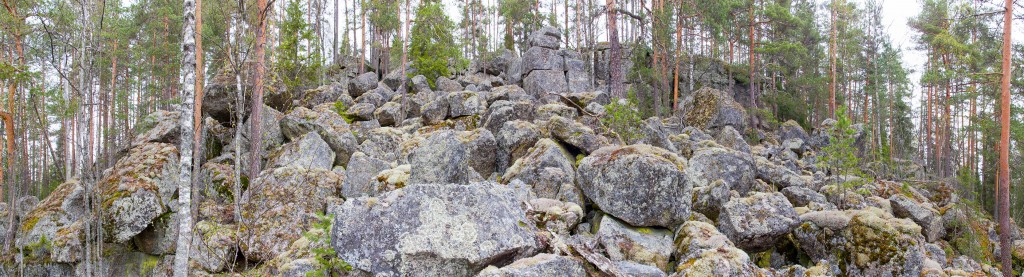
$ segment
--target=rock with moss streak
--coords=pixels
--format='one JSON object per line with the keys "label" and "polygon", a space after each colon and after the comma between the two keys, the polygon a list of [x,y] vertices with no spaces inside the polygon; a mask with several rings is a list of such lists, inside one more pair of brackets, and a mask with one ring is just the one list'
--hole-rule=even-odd
{"label": "rock with moss streak", "polygon": [[578,205],[584,204],[581,192],[575,184],[575,170],[573,166],[573,159],[566,150],[561,147],[558,143],[550,139],[541,139],[532,147],[526,155],[516,161],[505,173],[502,177],[502,182],[507,183],[512,180],[518,179],[531,186],[538,197],[555,199],[561,201],[574,203]]}
{"label": "rock with moss streak", "polygon": [[754,183],[755,170],[750,155],[731,149],[722,147],[712,141],[709,140],[700,142],[689,161],[689,165],[686,169],[686,175],[693,187],[707,186],[716,180],[722,179],[729,185],[730,189],[738,191],[740,195],[744,195],[751,190]]}
{"label": "rock with moss streak", "polygon": [[332,245],[340,258],[351,264],[356,270],[376,276],[472,276],[489,265],[502,266],[537,253],[539,247],[534,228],[530,227],[523,204],[514,198],[512,189],[496,183],[475,183],[470,185],[450,184],[428,184],[412,185],[375,197],[362,197],[349,200],[339,207],[332,229]]}
{"label": "rock with moss streak", "polygon": [[852,276],[920,276],[925,258],[924,237],[920,234],[922,228],[909,219],[895,218],[888,212],[872,207],[861,210],[807,212],[800,216],[801,223],[791,234],[801,249],[813,260],[827,260],[832,264],[843,265],[845,272],[832,272]]}
{"label": "rock with moss streak", "polygon": [[331,169],[335,158],[335,154],[330,148],[328,144],[315,132],[309,132],[296,140],[286,144],[271,152],[268,159],[267,167],[271,168],[291,166],[308,168],[313,169]]}
{"label": "rock with moss streak", "polygon": [[748,197],[731,199],[722,207],[718,219],[719,229],[735,243],[737,247],[752,252],[760,252],[771,248],[780,239],[796,227],[799,222],[798,216],[795,210],[782,193],[756,193]]}
{"label": "rock with moss streak", "polygon": [[630,146],[610,146],[599,149],[579,162],[577,179],[584,194],[596,204],[601,210],[634,226],[655,226],[670,227],[683,222],[689,217],[691,210],[691,184],[687,182],[684,170],[687,166],[686,160],[666,150],[646,145],[632,145]]}
{"label": "rock with moss streak", "polygon": [[729,95],[719,90],[708,87],[704,87],[694,92],[683,100],[682,105],[680,105],[683,117],[688,125],[707,130],[717,130],[726,126],[731,126],[737,130],[745,130],[748,118],[747,113],[744,108]]}
{"label": "rock with moss streak", "polygon": [[242,196],[240,200],[242,223],[245,227],[239,235],[241,252],[250,260],[267,261],[284,251],[293,241],[297,239],[317,221],[316,215],[325,213],[328,203],[340,201],[337,192],[345,177],[328,170],[293,167],[285,167],[266,170],[250,184],[249,189]]}
{"label": "rock with moss streak", "polygon": [[546,253],[542,253],[535,256],[518,260],[506,266],[500,268],[491,266],[480,272],[476,277],[525,277],[548,276],[581,277],[586,277],[587,275],[582,262],[576,258],[561,256]]}
{"label": "rock with moss streak", "polygon": [[655,267],[663,271],[669,271],[669,262],[673,249],[673,243],[672,232],[667,229],[660,228],[638,227],[629,226],[611,216],[605,216],[600,219],[596,235],[598,243],[603,246],[609,258],[613,261],[628,261]]}
{"label": "rock with moss streak", "polygon": [[602,147],[609,144],[605,138],[596,134],[592,129],[581,123],[559,116],[552,116],[548,121],[546,126],[552,137],[558,140],[574,147],[585,153],[592,153]]}
{"label": "rock with moss streak", "polygon": [[[25,250],[24,254],[27,260],[49,260],[58,262],[69,263],[77,262],[83,257],[82,224],[81,220],[87,213],[84,187],[80,185],[77,179],[72,179],[58,186],[20,221],[20,225],[15,229],[16,233],[15,247]],[[11,211],[4,205],[4,217]],[[7,231],[8,226],[3,226],[3,232]]]}
{"label": "rock with moss streak", "polygon": [[353,133],[353,129],[340,112],[334,104],[321,104],[312,109],[297,107],[290,112],[280,122],[280,127],[284,136],[293,141],[298,139],[310,132],[316,132],[327,144],[335,154],[333,165],[338,166],[345,166],[353,153],[359,151],[359,144]]}
{"label": "rock with moss streak", "polygon": [[147,228],[153,220],[178,204],[173,199],[178,184],[178,151],[174,145],[162,143],[148,143],[137,146],[130,151],[128,156],[118,161],[112,169],[111,173],[98,182],[98,186],[102,196],[103,224],[107,235],[115,242],[124,243]]}
{"label": "rock with moss streak", "polygon": [[522,157],[526,156],[531,150],[540,138],[540,132],[538,127],[532,123],[525,121],[516,120],[503,123],[505,124],[495,134],[498,146],[497,160],[496,169],[499,174],[504,174],[508,168],[510,166]]}
{"label": "rock with moss streak", "polygon": [[903,218],[909,218],[922,227],[922,231],[928,242],[934,242],[942,238],[945,234],[945,229],[941,216],[939,212],[927,206],[927,203],[920,203],[903,194],[895,194],[889,197],[893,212],[895,216]]}
{"label": "rock with moss streak", "polygon": [[223,271],[232,263],[236,253],[237,243],[236,226],[229,224],[220,224],[208,221],[201,221],[195,224],[195,236],[192,240],[192,251],[190,251],[191,260],[205,271],[214,273]]}
{"label": "rock with moss streak", "polygon": [[768,272],[758,267],[752,263],[747,253],[737,248],[728,246],[720,246],[720,247],[703,251],[696,258],[692,258],[684,261],[680,261],[676,268],[676,272],[670,276],[677,277],[704,277],[708,276],[723,277],[745,277],[768,276]]}
{"label": "rock with moss streak", "polygon": [[138,125],[140,130],[136,130],[137,134],[132,141],[132,145],[140,145],[149,142],[159,142],[176,144],[180,142],[179,138],[181,133],[179,121],[180,117],[180,112],[176,111],[172,111],[158,110],[144,117]]}

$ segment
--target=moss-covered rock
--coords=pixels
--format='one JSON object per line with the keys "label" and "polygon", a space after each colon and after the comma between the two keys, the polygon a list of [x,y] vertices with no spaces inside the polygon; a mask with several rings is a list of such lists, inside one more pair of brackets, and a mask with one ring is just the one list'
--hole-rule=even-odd
{"label": "moss-covered rock", "polygon": [[691,183],[687,182],[684,171],[687,166],[687,160],[663,149],[645,145],[613,146],[601,148],[580,161],[577,173],[580,187],[586,196],[593,201],[601,210],[634,226],[656,226],[669,227],[682,223],[689,217],[691,210]]}
{"label": "moss-covered rock", "polygon": [[118,161],[110,173],[97,184],[102,195],[101,207],[104,211],[104,218],[103,225],[109,238],[115,242],[122,243],[127,241],[147,228],[153,220],[168,210],[170,205],[176,205],[173,199],[177,187],[178,169],[178,151],[174,145],[162,143],[148,143],[137,146],[130,151],[128,156]]}

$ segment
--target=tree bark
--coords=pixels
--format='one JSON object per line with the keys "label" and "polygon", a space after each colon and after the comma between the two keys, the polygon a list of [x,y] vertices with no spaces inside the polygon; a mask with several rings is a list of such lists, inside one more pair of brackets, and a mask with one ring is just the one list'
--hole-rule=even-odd
{"label": "tree bark", "polygon": [[198,83],[196,77],[198,63],[196,54],[197,6],[196,0],[183,0],[183,18],[182,57],[180,69],[182,82],[181,86],[182,90],[180,96],[182,102],[179,107],[180,113],[181,135],[178,188],[179,218],[179,226],[173,270],[175,277],[188,277],[190,251],[192,237],[191,196],[193,160],[193,149],[200,135],[195,128],[202,125],[195,122],[197,107],[195,97]]}
{"label": "tree bark", "polygon": [[1000,122],[1001,126],[1000,137],[998,182],[999,230],[1000,254],[1003,276],[1013,276],[1013,271],[1011,263],[1011,254],[1009,209],[1010,201],[1009,193],[1010,189],[1009,158],[1010,138],[1010,103],[1011,62],[1012,54],[1011,50],[1012,18],[1013,5],[1012,0],[1005,0],[1005,6],[1003,28],[1001,93]]}
{"label": "tree bark", "polygon": [[261,112],[263,104],[264,76],[266,70],[265,65],[265,52],[267,17],[272,7],[268,5],[267,0],[259,0],[257,4],[259,12],[258,26],[256,32],[255,59],[253,99],[252,100],[251,115],[249,119],[250,125],[250,133],[249,137],[250,149],[249,176],[254,179],[259,175],[262,150],[261,121]]}
{"label": "tree bark", "polygon": [[610,49],[608,66],[609,76],[609,87],[611,95],[619,99],[623,99],[627,96],[623,88],[623,79],[621,67],[621,61],[622,57],[621,48],[618,38],[617,19],[616,0],[606,0],[607,8],[607,14],[608,36]]}
{"label": "tree bark", "polygon": [[837,44],[837,31],[836,25],[838,16],[837,15],[837,10],[836,1],[832,0],[830,43],[829,51],[830,63],[830,73],[831,83],[829,89],[830,93],[829,104],[829,112],[831,118],[835,119],[836,101],[836,87],[837,83],[836,72],[836,53],[835,49]]}

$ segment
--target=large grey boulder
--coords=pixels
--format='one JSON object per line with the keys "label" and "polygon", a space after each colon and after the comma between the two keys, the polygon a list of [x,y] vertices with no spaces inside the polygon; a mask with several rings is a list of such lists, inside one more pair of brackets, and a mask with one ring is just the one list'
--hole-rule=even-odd
{"label": "large grey boulder", "polygon": [[464,89],[461,84],[453,80],[447,78],[441,75],[435,82],[438,90],[444,92],[452,92],[461,91]]}
{"label": "large grey boulder", "polygon": [[546,70],[558,72],[564,72],[564,65],[562,57],[559,56],[557,50],[540,47],[531,47],[523,54],[522,63],[524,73],[528,75],[534,71],[542,70]]}
{"label": "large grey boulder", "polygon": [[559,70],[534,70],[527,75],[523,80],[523,87],[528,94],[538,99],[549,98],[551,94],[564,94],[568,92],[568,84],[563,71]]}
{"label": "large grey boulder", "polygon": [[780,129],[778,134],[780,141],[786,141],[792,139],[799,139],[805,142],[810,142],[810,137],[806,131],[797,122],[792,120],[788,120],[780,126]]}
{"label": "large grey boulder", "polygon": [[504,183],[518,179],[531,186],[538,197],[555,199],[561,201],[574,203],[578,205],[584,205],[582,194],[575,184],[575,170],[573,166],[573,157],[555,141],[548,139],[540,139],[523,157],[518,159],[505,173],[502,177]]}
{"label": "large grey boulder", "polygon": [[939,212],[902,194],[893,194],[889,199],[892,209],[894,215],[901,218],[909,218],[922,227],[922,232],[928,242],[934,242],[945,236],[945,229],[942,218]]}
{"label": "large grey boulder", "polygon": [[176,111],[170,111],[158,110],[146,116],[137,126],[135,131],[137,134],[132,141],[132,145],[138,145],[150,142],[158,142],[176,144],[180,142],[179,138],[181,134],[180,125],[180,112]]}
{"label": "large grey boulder", "polygon": [[388,102],[379,108],[374,112],[374,116],[382,126],[394,126],[400,124],[403,119],[402,116],[402,107],[400,103],[394,102]]}
{"label": "large grey boulder", "polygon": [[550,49],[559,49],[559,44],[561,37],[560,31],[556,28],[549,26],[545,26],[530,34],[528,38],[529,45],[532,47],[540,47]]}
{"label": "large grey boulder", "polygon": [[809,188],[796,186],[791,186],[783,189],[781,191],[793,206],[798,207],[807,207],[813,210],[832,210],[836,209],[836,206],[829,202],[825,196]]}
{"label": "large grey boulder", "polygon": [[335,154],[333,165],[338,166],[346,165],[352,154],[359,151],[359,144],[353,133],[353,129],[343,116],[330,104],[316,106],[313,110],[302,107],[298,107],[294,109],[280,121],[280,129],[285,137],[293,141],[298,139],[310,132],[316,132],[327,144]]}
{"label": "large grey boulder", "polygon": [[505,72],[510,63],[517,59],[516,54],[508,49],[504,49],[498,54],[485,55],[479,59],[475,60],[473,66],[475,72],[485,73],[494,76],[498,76]]}
{"label": "large grey boulder", "polygon": [[265,170],[250,185],[240,198],[242,224],[248,227],[239,232],[240,249],[247,259],[257,261],[267,261],[282,253],[294,241],[318,222],[316,215],[325,213],[328,203],[340,201],[337,192],[345,177],[328,170],[293,167],[283,167]]}
{"label": "large grey boulder", "polygon": [[497,173],[504,174],[508,167],[527,154],[540,138],[540,132],[538,127],[532,123],[525,121],[516,120],[510,121],[504,123],[500,130],[494,133],[498,144],[497,163]]}
{"label": "large grey boulder", "polygon": [[223,225],[208,221],[201,221],[195,224],[195,236],[192,240],[192,251],[190,251],[190,256],[192,261],[204,270],[208,272],[220,272],[232,264],[236,254],[238,244],[235,225]]}
{"label": "large grey boulder", "polygon": [[603,246],[611,261],[629,261],[658,268],[665,272],[669,270],[669,261],[673,251],[673,233],[667,229],[629,226],[611,216],[605,216],[601,218],[596,235],[599,244]]}
{"label": "large grey boulder", "polygon": [[529,277],[552,276],[577,277],[588,277],[582,261],[571,257],[561,256],[545,253],[540,253],[535,256],[518,260],[506,266],[500,268],[494,267],[487,267],[476,276],[481,277]]}
{"label": "large grey boulder", "polygon": [[357,272],[378,276],[471,276],[490,265],[500,266],[509,264],[518,259],[529,257],[537,253],[539,247],[535,230],[530,228],[521,202],[514,198],[512,189],[493,183],[476,183],[467,185],[453,184],[442,185],[436,184],[410,185],[374,198],[364,197],[348,200],[338,208],[332,230],[332,246],[342,259],[350,263]]}
{"label": "large grey boulder", "polygon": [[148,143],[133,148],[128,155],[117,162],[109,175],[99,181],[98,186],[102,196],[103,224],[107,235],[115,242],[124,243],[147,228],[152,220],[163,214],[177,204],[174,197],[178,181],[178,151],[174,145],[161,143]]}
{"label": "large grey boulder", "polygon": [[680,106],[684,119],[688,125],[703,129],[710,129],[715,130],[727,126],[731,126],[737,130],[745,130],[748,118],[745,109],[729,95],[719,90],[708,87],[705,87],[694,92],[690,96],[686,97]]}
{"label": "large grey boulder", "polygon": [[755,170],[751,160],[751,155],[730,149],[721,147],[710,141],[705,141],[700,143],[699,149],[695,150],[689,161],[689,165],[686,169],[687,176],[694,187],[698,187],[707,185],[716,180],[722,179],[729,185],[731,190],[737,190],[742,196],[751,190],[754,183]]}
{"label": "large grey boulder", "polygon": [[809,176],[806,177],[799,174],[782,165],[770,161],[762,157],[756,157],[756,177],[770,184],[774,184],[777,188],[798,187],[810,187],[812,184],[812,178]]}
{"label": "large grey boulder", "polygon": [[[71,263],[79,261],[84,255],[83,249],[84,243],[80,238],[84,233],[82,219],[88,214],[85,189],[75,178],[58,186],[22,219],[19,226],[15,226],[16,237],[13,246],[26,250],[23,255],[31,259],[50,259],[58,262]],[[0,203],[2,214],[6,217],[11,211],[5,203]],[[2,232],[6,232],[10,226],[4,223]],[[66,234],[61,237],[57,234]],[[27,247],[31,245],[36,247]]]}
{"label": "large grey boulder", "polygon": [[633,145],[631,146],[612,146],[601,148],[579,162],[577,179],[584,194],[596,204],[601,210],[634,226],[657,226],[670,227],[683,222],[689,217],[691,209],[691,184],[687,182],[684,170],[687,166],[687,160],[665,150],[645,145]]}
{"label": "large grey boulder", "polygon": [[532,121],[534,118],[534,104],[526,101],[519,101],[497,100],[486,110],[482,119],[483,127],[489,130],[493,133],[497,133],[504,125],[507,122],[518,120],[525,121]]}
{"label": "large grey boulder", "polygon": [[215,77],[209,80],[207,85],[203,90],[202,113],[206,116],[212,117],[220,122],[230,122],[237,111],[236,103],[237,99],[236,80],[232,71],[227,70],[219,73]]}
{"label": "large grey boulder", "polygon": [[699,221],[687,221],[677,231],[674,239],[676,248],[674,254],[678,259],[685,262],[697,259],[704,255],[704,251],[713,251],[720,248],[726,247],[731,248],[735,247],[728,237],[721,233],[712,225],[708,223]]}
{"label": "large grey boulder", "polygon": [[799,219],[795,210],[782,193],[756,193],[746,198],[734,198],[727,202],[722,208],[718,218],[719,229],[735,243],[737,247],[750,252],[760,252],[771,248],[778,240],[786,235],[799,224]]}
{"label": "large grey boulder", "polygon": [[378,84],[378,78],[376,73],[372,72],[367,72],[357,76],[349,81],[348,88],[349,93],[353,97],[358,97],[367,92],[372,90],[376,88]]}
{"label": "large grey boulder", "polygon": [[345,172],[346,175],[341,187],[341,195],[346,198],[349,198],[361,196],[374,195],[376,190],[372,186],[375,182],[376,178],[380,172],[392,168],[388,162],[371,157],[361,152],[356,152],[350,159],[348,168]]}
{"label": "large grey boulder", "polygon": [[466,91],[461,91],[459,92],[452,92],[447,94],[446,98],[448,102],[449,109],[448,111],[449,117],[454,118],[462,116],[472,116],[481,114],[486,108],[486,103],[480,98],[476,92]]}
{"label": "large grey boulder", "polygon": [[335,158],[335,154],[330,148],[328,144],[315,132],[310,132],[297,140],[284,145],[270,153],[268,160],[268,168],[292,166],[314,169],[318,169],[331,170]]}
{"label": "large grey boulder", "polygon": [[[471,146],[471,140],[466,140],[467,136],[460,132],[449,130],[443,130],[432,133],[425,139],[410,153],[409,158],[411,169],[410,183],[414,184],[437,183],[453,183],[464,184],[474,181],[483,180],[483,173],[479,172],[472,165],[477,157],[473,155],[473,150]],[[490,135],[491,143],[494,135]],[[495,153],[491,155],[492,158],[496,155],[496,148]],[[492,165],[496,159],[492,159]],[[496,143],[491,145],[496,146]]]}
{"label": "large grey boulder", "polygon": [[553,116],[548,120],[547,129],[553,137],[560,141],[572,146],[585,153],[592,153],[602,147],[609,144],[605,138],[595,133],[592,129],[581,123],[559,116]]}
{"label": "large grey boulder", "polygon": [[423,119],[423,123],[430,125],[437,124],[443,122],[447,116],[449,111],[449,105],[447,99],[436,99],[427,103],[420,108],[420,114]]}

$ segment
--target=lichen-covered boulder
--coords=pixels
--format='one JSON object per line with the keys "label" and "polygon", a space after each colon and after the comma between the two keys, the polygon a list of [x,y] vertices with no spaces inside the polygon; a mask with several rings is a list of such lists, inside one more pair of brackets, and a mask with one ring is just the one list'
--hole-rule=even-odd
{"label": "lichen-covered boulder", "polygon": [[735,247],[728,237],[721,233],[712,225],[708,223],[700,221],[687,221],[677,231],[674,238],[674,257],[681,261],[685,262],[700,258],[705,251],[712,251],[719,248],[726,247]]}
{"label": "lichen-covered boulder", "polygon": [[548,120],[547,129],[551,135],[558,140],[574,147],[585,153],[591,153],[608,144],[607,140],[595,133],[592,129],[581,123],[559,116],[553,116]]}
{"label": "lichen-covered boulder", "polygon": [[601,210],[634,226],[658,226],[669,227],[683,222],[688,218],[691,210],[691,184],[687,182],[684,170],[687,166],[687,161],[675,154],[662,149],[646,145],[633,145],[629,146],[612,146],[601,148],[579,162],[577,180],[586,197],[593,201]]}
{"label": "lichen-covered boulder", "polygon": [[445,99],[436,99],[427,103],[420,108],[420,114],[425,124],[431,125],[440,123],[444,121],[448,114],[449,110],[448,101]]}
{"label": "lichen-covered boulder", "polygon": [[[564,202],[547,198],[532,198],[536,195],[530,195],[528,201],[527,217],[539,228],[559,235],[568,236],[570,231],[574,229],[584,216],[582,208],[577,204],[569,202]],[[517,181],[516,183],[512,183],[511,186],[515,186],[522,183]]]}
{"label": "lichen-covered boulder", "polygon": [[[48,260],[66,263],[78,262],[83,256],[84,235],[81,221],[88,213],[84,187],[75,178],[58,186],[22,219],[19,226],[15,229],[16,234],[14,246],[23,250],[27,259],[44,261]],[[4,203],[2,212],[5,217],[12,211]],[[2,226],[5,233],[9,226]]]}
{"label": "lichen-covered boulder", "polygon": [[763,157],[756,157],[756,177],[769,183],[774,185],[778,188],[785,188],[794,186],[799,187],[809,187],[812,182],[811,178],[800,175],[781,165],[771,162]]}
{"label": "lichen-covered boulder", "polygon": [[99,181],[98,186],[102,196],[101,208],[104,212],[103,226],[107,235],[115,242],[124,243],[148,227],[151,221],[167,211],[171,205],[178,204],[172,199],[177,188],[179,167],[178,160],[178,151],[174,145],[162,143],[148,143],[134,147],[126,157],[118,161],[109,175]]}
{"label": "lichen-covered boulder", "polygon": [[352,97],[358,97],[367,92],[376,88],[378,84],[378,78],[376,73],[372,72],[367,72],[357,76],[356,78],[350,80],[348,84],[348,91]]}
{"label": "lichen-covered boulder", "polygon": [[348,163],[349,166],[345,172],[345,178],[341,187],[341,195],[346,198],[371,195],[376,195],[376,189],[372,186],[375,182],[377,177],[380,172],[392,168],[388,162],[367,156],[361,152],[355,152]]}
{"label": "lichen-covered boulder", "polygon": [[909,218],[922,227],[922,232],[928,242],[934,242],[945,236],[945,229],[942,218],[939,212],[903,194],[893,194],[889,199],[892,209],[894,215],[901,218]]}
{"label": "lichen-covered boulder", "polygon": [[525,277],[548,276],[581,277],[587,277],[586,271],[581,261],[572,257],[561,256],[545,253],[540,253],[535,256],[518,260],[506,266],[500,268],[491,266],[486,268],[477,275],[479,277]]}
{"label": "lichen-covered boulder", "polygon": [[132,141],[132,145],[140,145],[149,142],[158,142],[176,144],[180,142],[179,138],[181,134],[180,125],[180,112],[174,111],[157,110],[143,118],[137,126],[135,131],[137,134]]}
{"label": "lichen-covered boulder", "polygon": [[335,158],[335,154],[330,148],[328,144],[315,132],[309,132],[296,140],[286,144],[271,152],[268,158],[267,168],[285,167],[290,166],[301,167],[313,169],[323,169],[327,170],[331,169]]}
{"label": "lichen-covered boulder", "polygon": [[598,243],[603,246],[609,258],[613,261],[629,261],[656,267],[664,271],[669,271],[669,261],[673,251],[673,241],[672,232],[667,229],[629,226],[611,216],[604,216],[600,220],[596,234]]}
{"label": "lichen-covered boulder", "polygon": [[531,102],[519,101],[498,100],[491,104],[485,112],[483,118],[483,128],[487,129],[493,133],[497,133],[503,127],[505,123],[518,120],[529,122],[534,119],[534,106]]}
{"label": "lichen-covered boulder", "polygon": [[471,276],[490,265],[501,266],[536,254],[539,247],[534,229],[525,224],[528,220],[521,202],[513,197],[512,189],[493,183],[475,183],[470,185],[452,184],[443,185],[435,184],[413,185],[375,197],[362,197],[348,200],[338,208],[332,231],[332,245],[340,258],[351,264],[355,270],[378,276]]}
{"label": "lichen-covered boulder", "polygon": [[799,247],[813,260],[827,260],[832,264],[845,265],[845,272],[832,272],[836,274],[845,274],[849,276],[920,276],[925,255],[923,247],[924,241],[920,227],[908,219],[895,218],[887,212],[874,208],[868,208],[861,210],[807,212],[800,216],[801,224],[791,232]]}
{"label": "lichen-covered boulder", "polygon": [[737,190],[742,196],[751,190],[754,183],[755,170],[751,159],[751,155],[730,149],[721,147],[712,141],[703,141],[689,160],[689,165],[686,169],[686,174],[691,184],[695,187],[705,186],[717,180],[722,179],[729,185],[731,190]]}
{"label": "lichen-covered boulder", "polygon": [[376,118],[382,126],[392,126],[399,125],[404,119],[401,114],[402,110],[401,104],[394,102],[387,102],[378,108],[374,113],[374,118]]}
{"label": "lichen-covered boulder", "polygon": [[324,214],[328,203],[339,201],[337,192],[344,177],[328,170],[293,167],[283,167],[265,170],[250,185],[248,190],[244,192],[240,200],[242,224],[248,227],[239,232],[240,248],[247,259],[258,261],[264,261],[272,259],[286,249],[293,241],[297,239],[317,221],[316,214]]}
{"label": "lichen-covered boulder", "polygon": [[486,108],[486,103],[480,98],[476,92],[466,91],[461,91],[459,92],[452,92],[447,94],[446,98],[448,102],[449,110],[449,117],[456,118],[454,117],[480,115]]}
{"label": "lichen-covered boulder", "polygon": [[710,184],[703,186],[697,186],[693,188],[692,207],[693,210],[711,218],[717,218],[721,208],[732,196],[732,194],[729,186],[723,179],[718,179]]}
{"label": "lichen-covered boulder", "polygon": [[166,213],[153,221],[148,227],[136,236],[132,238],[132,242],[139,251],[152,255],[156,255],[173,254],[176,250],[176,242],[179,224],[179,215],[176,213]]}
{"label": "lichen-covered boulder", "polygon": [[797,122],[792,120],[788,120],[780,126],[780,129],[778,134],[780,141],[786,141],[792,139],[800,139],[801,141],[808,142],[810,141],[810,137],[806,131]]}
{"label": "lichen-covered boulder", "polygon": [[[477,135],[473,132],[463,132],[448,130],[433,132],[415,148],[409,156],[409,160],[412,167],[411,177],[409,181],[413,184],[440,183],[458,183],[463,184],[483,179],[483,173],[477,171],[487,166],[482,164],[479,168],[471,166],[478,162],[484,163],[488,162],[482,157],[475,156],[474,138],[487,137],[483,134]],[[480,143],[481,153],[485,147],[496,152],[496,148],[482,146],[487,143]],[[495,154],[491,154],[491,165],[495,162]],[[489,137],[491,142],[493,142],[493,135]],[[493,143],[489,146],[497,146]]]}
{"label": "lichen-covered boulder", "polygon": [[791,186],[783,189],[781,191],[793,206],[798,207],[807,207],[812,210],[835,210],[837,207],[828,201],[825,196],[815,191],[805,187],[795,186]]}
{"label": "lichen-covered boulder", "polygon": [[337,109],[334,105],[330,104],[317,105],[313,110],[302,107],[298,107],[294,109],[280,121],[280,128],[284,136],[293,141],[298,139],[310,132],[316,132],[327,144],[335,154],[333,165],[338,166],[345,166],[353,153],[359,151],[359,145],[350,125]]}
{"label": "lichen-covered boulder", "polygon": [[559,116],[572,121],[576,120],[579,116],[578,111],[574,108],[573,108],[561,103],[550,103],[538,106],[535,111],[535,121],[546,121],[550,120],[553,116]]}
{"label": "lichen-covered boulder", "polygon": [[[568,92],[568,84],[564,72],[560,68],[556,70],[545,69],[543,70],[533,70],[522,80],[525,91],[530,95],[538,99],[549,98],[553,95],[563,94]],[[552,55],[555,59],[559,59],[559,65],[561,57]],[[524,62],[528,56],[524,54]]]}
{"label": "lichen-covered boulder", "polygon": [[512,180],[518,179],[531,186],[538,197],[555,199],[561,201],[576,203],[578,205],[584,205],[582,194],[575,184],[575,170],[573,166],[573,159],[566,150],[557,143],[549,139],[541,139],[532,147],[526,155],[516,161],[505,173],[502,177],[502,182],[507,183]]}
{"label": "lichen-covered boulder", "polygon": [[[261,109],[260,130],[260,139],[263,157],[265,159],[267,154],[273,149],[279,146],[284,142],[285,137],[280,124],[286,115],[269,106],[264,105]],[[240,142],[244,151],[248,151],[251,139],[250,131],[253,118],[249,117],[242,125],[243,130]]]}
{"label": "lichen-covered boulder", "polygon": [[748,118],[745,109],[729,95],[719,90],[708,87],[704,87],[694,92],[683,100],[682,105],[680,105],[684,119],[688,125],[707,130],[717,130],[726,126],[731,126],[738,130],[745,130]]}
{"label": "lichen-covered boulder", "polygon": [[756,193],[748,197],[731,199],[722,207],[718,219],[719,229],[735,243],[737,247],[752,252],[758,252],[766,250],[775,245],[777,241],[786,235],[799,224],[799,218],[794,208],[781,193]]}
{"label": "lichen-covered boulder", "polygon": [[357,103],[347,109],[346,114],[358,121],[366,121],[374,119],[374,113],[376,109],[376,105],[372,103]]}
{"label": "lichen-covered boulder", "polygon": [[692,258],[685,261],[681,261],[676,268],[676,272],[670,276],[681,277],[686,277],[711,276],[716,277],[739,276],[745,277],[766,276],[766,272],[752,263],[747,253],[735,247],[722,246],[720,247],[700,252],[700,256],[696,258]]}
{"label": "lichen-covered boulder", "polygon": [[721,130],[717,136],[715,137],[715,141],[722,146],[727,147],[740,152],[748,154],[751,153],[751,149],[750,145],[746,142],[742,134],[731,126],[724,126]]}
{"label": "lichen-covered boulder", "polygon": [[208,221],[201,221],[195,224],[195,236],[192,240],[192,247],[190,253],[191,260],[205,271],[214,273],[223,271],[234,262],[237,246],[236,226],[232,225],[224,225]]}
{"label": "lichen-covered boulder", "polygon": [[540,132],[538,127],[531,122],[517,120],[506,122],[500,130],[494,133],[498,144],[497,153],[496,169],[499,174],[504,174],[508,168],[510,166],[522,157],[526,156],[540,138]]}

